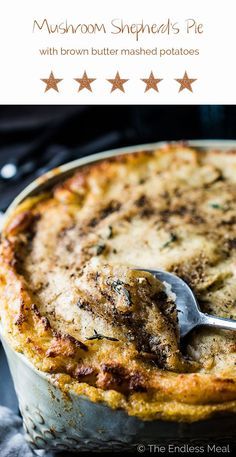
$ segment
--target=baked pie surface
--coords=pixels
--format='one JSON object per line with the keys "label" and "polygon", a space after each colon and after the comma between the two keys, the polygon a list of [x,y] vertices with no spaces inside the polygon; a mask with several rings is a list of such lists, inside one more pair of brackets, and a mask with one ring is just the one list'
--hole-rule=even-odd
{"label": "baked pie surface", "polygon": [[144,420],[159,419],[185,421],[194,421],[206,418],[217,412],[236,412],[236,336],[233,332],[207,328],[198,329],[189,336],[184,351],[179,350],[178,320],[173,294],[149,273],[134,270],[134,268],[164,269],[177,274],[187,282],[195,293],[204,312],[224,317],[236,318],[236,151],[201,151],[178,145],[146,152],[122,155],[85,166],[47,193],[27,199],[10,214],[2,235],[0,269],[0,316],[5,337],[15,350],[23,353],[38,369],[51,374],[53,382],[63,389],[86,395],[93,401],[101,401],[113,408],[120,408]]}

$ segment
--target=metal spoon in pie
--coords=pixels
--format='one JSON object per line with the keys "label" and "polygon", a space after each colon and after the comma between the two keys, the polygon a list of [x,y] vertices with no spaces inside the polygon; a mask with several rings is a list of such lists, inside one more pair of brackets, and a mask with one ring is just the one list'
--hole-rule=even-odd
{"label": "metal spoon in pie", "polygon": [[184,337],[193,329],[200,326],[207,326],[236,331],[236,320],[228,319],[206,314],[201,312],[197,301],[191,289],[180,277],[168,272],[159,270],[142,269],[140,268],[136,270],[149,272],[162,282],[171,285],[171,290],[176,296],[175,301],[178,314],[180,338]]}

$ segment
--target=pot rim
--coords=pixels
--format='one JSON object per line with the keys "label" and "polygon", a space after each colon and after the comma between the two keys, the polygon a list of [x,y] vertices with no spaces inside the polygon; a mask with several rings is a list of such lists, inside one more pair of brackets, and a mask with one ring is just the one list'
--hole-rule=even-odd
{"label": "pot rim", "polygon": [[[5,213],[3,226],[14,209],[27,198],[32,195],[36,194],[44,189],[44,187],[50,187],[56,180],[60,180],[62,175],[66,175],[85,165],[98,162],[105,159],[119,155],[131,154],[136,152],[145,151],[152,151],[153,149],[165,147],[167,145],[182,145],[189,147],[195,147],[200,149],[211,148],[229,149],[236,148],[236,140],[224,140],[197,140],[175,141],[164,141],[119,148],[101,152],[80,158],[64,164],[57,168],[52,169],[35,180],[22,191],[18,195],[12,202]],[[53,381],[53,375],[42,371],[36,368],[32,362],[23,354],[18,352],[9,344],[7,339],[4,334],[2,325],[0,320],[0,336],[4,341],[24,363],[40,376],[51,382]]]}
{"label": "pot rim", "polygon": [[5,213],[3,223],[3,228],[8,217],[14,209],[28,197],[36,194],[41,191],[46,187],[50,187],[50,182],[53,186],[54,181],[60,180],[61,175],[68,175],[80,167],[119,155],[131,154],[137,152],[144,151],[152,151],[153,149],[165,147],[167,145],[182,145],[189,147],[195,147],[200,149],[209,148],[214,148],[227,149],[236,148],[236,140],[226,140],[222,139],[218,140],[213,139],[203,140],[195,140],[163,141],[150,143],[146,143],[132,146],[124,147],[103,151],[68,162],[47,172],[34,180],[21,191],[11,203]]}
{"label": "pot rim", "polygon": [[15,350],[8,341],[6,337],[4,336],[3,327],[0,320],[0,341],[3,340],[4,340],[5,345],[7,345],[21,361],[34,371],[35,373],[39,375],[43,378],[47,380],[50,380],[50,383],[53,379],[53,375],[50,374],[46,372],[44,372],[36,368],[34,364],[23,354]]}

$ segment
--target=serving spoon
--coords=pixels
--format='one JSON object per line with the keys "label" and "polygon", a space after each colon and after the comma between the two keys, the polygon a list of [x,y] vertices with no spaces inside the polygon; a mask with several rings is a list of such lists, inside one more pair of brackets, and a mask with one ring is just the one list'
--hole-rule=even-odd
{"label": "serving spoon", "polygon": [[139,268],[138,271],[145,271],[150,273],[159,280],[170,285],[171,286],[171,290],[176,296],[175,302],[178,314],[180,338],[184,337],[193,329],[200,326],[207,326],[236,331],[236,320],[228,319],[206,314],[201,312],[197,301],[190,287],[180,277],[168,272],[160,270],[143,269]]}

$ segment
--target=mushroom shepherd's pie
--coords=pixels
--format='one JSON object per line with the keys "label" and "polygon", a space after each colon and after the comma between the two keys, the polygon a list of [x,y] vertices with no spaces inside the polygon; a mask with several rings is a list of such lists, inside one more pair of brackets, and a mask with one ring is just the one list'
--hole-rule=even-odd
{"label": "mushroom shepherd's pie", "polygon": [[215,413],[236,411],[236,336],[233,332],[210,328],[199,328],[189,336],[185,348],[180,348],[177,314],[174,293],[150,274],[133,268],[164,269],[177,274],[187,282],[195,293],[204,312],[224,317],[236,318],[236,151],[199,151],[182,146],[169,146],[155,151],[122,155],[85,166],[47,193],[28,198],[10,214],[2,235],[0,269],[0,315],[5,338],[15,350],[23,353],[38,369],[51,374],[52,381],[62,389],[85,395],[95,402],[101,401],[113,408],[121,408],[131,415],[147,420],[160,418],[165,420],[194,421],[208,417]]}

